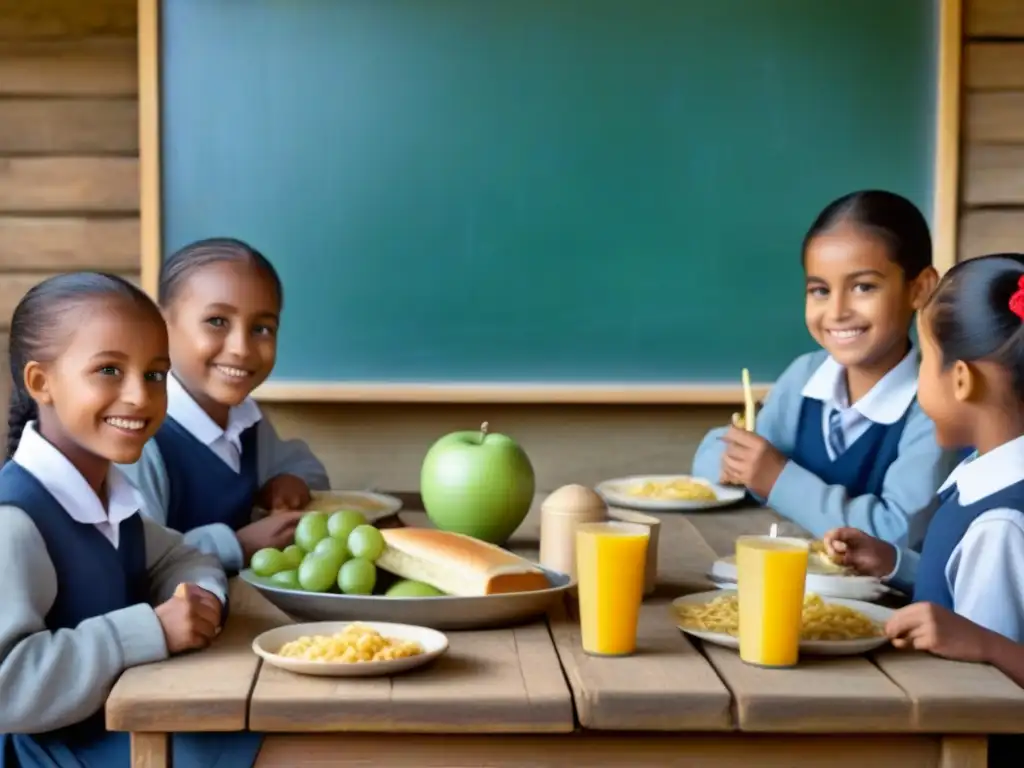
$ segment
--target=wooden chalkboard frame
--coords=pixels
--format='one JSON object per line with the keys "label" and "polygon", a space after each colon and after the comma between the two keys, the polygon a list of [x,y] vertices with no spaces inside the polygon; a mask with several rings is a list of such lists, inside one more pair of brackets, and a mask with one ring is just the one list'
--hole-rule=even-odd
{"label": "wooden chalkboard frame", "polygon": [[[676,404],[709,405],[738,404],[744,401],[738,374],[734,384],[630,384],[468,383],[405,383],[305,381],[267,382],[254,393],[259,400],[286,402],[540,403],[589,404]],[[935,263],[941,274],[956,263],[960,155],[963,0],[936,0],[939,9],[935,176],[933,195],[933,235]],[[138,0],[138,34],[141,274],[142,287],[155,298],[162,255],[161,193],[160,42],[160,0]],[[754,384],[755,397],[763,397],[771,384]]]}

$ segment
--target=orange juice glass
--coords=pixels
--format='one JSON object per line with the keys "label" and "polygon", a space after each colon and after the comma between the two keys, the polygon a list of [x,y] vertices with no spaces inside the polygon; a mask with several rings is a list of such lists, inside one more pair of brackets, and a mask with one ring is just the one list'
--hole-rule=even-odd
{"label": "orange juice glass", "polygon": [[650,535],[649,528],[644,525],[618,522],[582,523],[576,529],[576,559],[579,608],[583,651],[589,654],[613,656],[632,654],[636,650],[638,622],[644,587],[647,549]]}
{"label": "orange juice glass", "polygon": [[809,549],[808,541],[794,538],[761,536],[741,536],[736,541],[737,584],[739,607],[739,649],[741,659],[746,663],[767,667],[790,667],[797,663]]}

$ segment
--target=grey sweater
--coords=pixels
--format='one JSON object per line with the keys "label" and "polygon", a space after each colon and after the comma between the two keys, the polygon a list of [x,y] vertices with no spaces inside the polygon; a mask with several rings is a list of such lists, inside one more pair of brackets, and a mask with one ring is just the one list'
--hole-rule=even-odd
{"label": "grey sweater", "polygon": [[[14,506],[1,506],[0,513],[0,693],[0,733],[37,733],[77,723],[102,707],[115,681],[126,668],[167,658],[168,652],[162,627],[151,605],[140,604],[85,620],[75,628],[49,632],[44,619],[56,599],[57,576],[40,532],[26,513]],[[184,544],[181,535],[143,517],[148,570],[152,583],[152,602],[156,605],[171,597],[179,583],[192,582],[226,600],[227,579],[217,560]]]}
{"label": "grey sweater", "polygon": [[[788,461],[765,503],[778,513],[796,523],[816,537],[835,527],[852,526],[900,547],[914,547],[922,543],[929,519],[935,510],[936,491],[960,460],[955,452],[943,450],[936,442],[934,424],[923,412],[915,400],[911,405],[898,448],[898,456],[886,473],[881,494],[852,497],[844,486],[827,484],[817,476],[792,461]],[[777,380],[756,419],[756,432],[770,442],[788,457],[795,447],[804,386],[825,360],[828,353],[818,351],[797,358]],[[721,438],[728,428],[722,427],[711,431],[700,444],[691,469],[694,475],[718,481],[724,448]]]}

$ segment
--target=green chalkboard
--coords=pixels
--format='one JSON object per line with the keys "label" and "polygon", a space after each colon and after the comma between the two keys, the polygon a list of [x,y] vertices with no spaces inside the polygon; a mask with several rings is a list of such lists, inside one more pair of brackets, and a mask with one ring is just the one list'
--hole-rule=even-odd
{"label": "green chalkboard", "polygon": [[506,382],[733,382],[744,364],[756,379],[770,380],[812,343],[804,327],[799,245],[805,230],[824,203],[855,188],[882,187],[907,195],[929,213],[933,178],[938,22],[934,0],[239,0],[165,0],[162,9],[162,217],[164,254],[195,238],[225,234],[248,239],[276,262],[286,287],[286,304],[275,381]]}

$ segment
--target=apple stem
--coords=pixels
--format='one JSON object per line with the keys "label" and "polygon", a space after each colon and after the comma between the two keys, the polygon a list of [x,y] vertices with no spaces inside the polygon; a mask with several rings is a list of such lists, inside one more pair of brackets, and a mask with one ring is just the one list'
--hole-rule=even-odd
{"label": "apple stem", "polygon": [[485,421],[482,423],[481,428],[482,438],[481,443],[485,439],[488,433],[488,429],[489,423]]}

